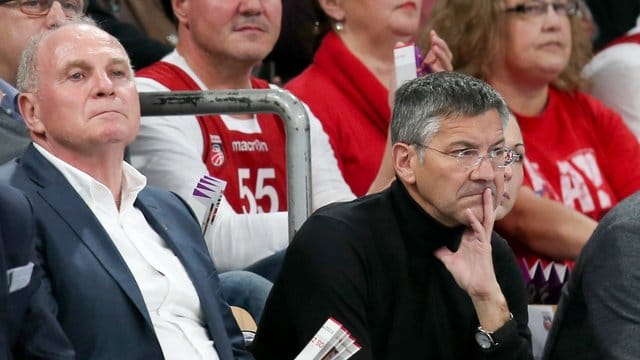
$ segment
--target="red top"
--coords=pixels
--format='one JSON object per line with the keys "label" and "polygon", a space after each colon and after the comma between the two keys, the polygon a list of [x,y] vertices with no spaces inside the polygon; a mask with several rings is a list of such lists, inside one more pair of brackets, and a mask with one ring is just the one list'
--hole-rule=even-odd
{"label": "red top", "polygon": [[605,48],[608,48],[617,45],[625,43],[635,43],[640,44],[640,33],[636,33],[638,34],[626,35],[618,38],[612,41],[605,46]]}
{"label": "red top", "polygon": [[286,88],[308,105],[321,122],[328,136],[344,178],[358,197],[366,194],[377,173],[383,156],[391,115],[388,102],[388,90],[346,47],[335,33],[329,31],[315,55],[313,63],[301,74],[286,84]]}

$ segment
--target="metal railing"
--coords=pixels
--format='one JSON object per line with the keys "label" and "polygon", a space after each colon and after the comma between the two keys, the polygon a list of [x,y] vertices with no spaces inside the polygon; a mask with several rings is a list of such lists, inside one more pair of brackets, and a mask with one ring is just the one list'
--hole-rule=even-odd
{"label": "metal railing", "polygon": [[283,121],[286,133],[287,187],[288,196],[289,242],[310,213],[311,180],[310,151],[310,133],[309,120],[304,107],[301,102],[287,91],[280,89],[274,89],[256,90],[243,90],[221,91],[217,90],[203,91],[151,92],[140,93],[141,116],[152,116],[189,115],[249,113],[277,113]]}

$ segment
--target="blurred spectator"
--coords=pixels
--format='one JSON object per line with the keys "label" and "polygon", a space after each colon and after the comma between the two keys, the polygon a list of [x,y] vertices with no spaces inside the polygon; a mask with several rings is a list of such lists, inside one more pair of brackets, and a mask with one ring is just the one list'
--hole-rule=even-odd
{"label": "blurred spectator", "polygon": [[640,137],[640,102],[637,97],[640,92],[640,0],[620,0],[616,1],[590,0],[586,2],[593,8],[592,12],[600,32],[595,44],[604,46],[584,68],[583,75],[588,79],[590,93],[621,114],[626,123],[639,139]]}
{"label": "blurred spectator", "polygon": [[0,3],[0,40],[2,44],[0,48],[0,163],[4,163],[15,156],[21,154],[30,142],[27,130],[17,105],[17,98],[18,92],[15,88],[18,67],[20,56],[29,38],[45,30],[59,25],[76,15],[82,14],[87,3],[79,0],[79,7],[63,7],[59,1],[27,3],[23,0],[17,1],[4,1]]}
{"label": "blurred spectator", "polygon": [[500,220],[511,211],[516,200],[519,190],[522,185],[524,178],[524,173],[523,164],[525,156],[525,147],[520,128],[516,118],[510,113],[508,123],[504,131],[505,141],[505,146],[512,150],[515,157],[511,165],[505,168],[505,190],[496,213],[496,220]]}
{"label": "blurred spectator", "polygon": [[578,87],[582,82],[580,71],[589,58],[590,45],[582,20],[578,15],[578,4],[573,1],[548,2],[512,0],[481,0],[472,2],[461,0],[437,0],[429,25],[425,30],[425,44],[429,43],[426,35],[430,29],[436,29],[450,46],[454,54],[454,68],[486,80],[502,94],[518,119],[527,148],[527,156],[524,161],[525,185],[531,188],[539,198],[525,195],[518,197],[513,210],[501,221],[496,223],[498,231],[506,237],[521,259],[524,277],[532,286],[532,302],[557,302],[562,282],[566,281],[568,260],[575,260],[596,224],[573,211],[568,212],[563,207],[551,206],[540,197],[553,199],[597,221],[614,205],[640,188],[640,168],[627,166],[629,159],[640,159],[640,145],[618,115],[595,99],[579,91]]}
{"label": "blurred spectator", "polygon": [[[108,6],[108,2],[99,0],[89,0],[87,14],[93,18],[100,27],[114,36],[122,43],[131,59],[132,65],[136,70],[149,65],[159,60],[172,50],[172,46],[154,39],[149,36],[142,30],[132,23],[121,20],[120,15],[121,10],[119,6],[125,5],[128,1],[122,2],[118,1],[118,6],[114,10],[115,3],[110,1],[114,6]],[[149,11],[154,9],[154,2],[144,1]],[[160,10],[156,15],[156,21],[160,22],[163,14]],[[166,18],[164,21],[169,22]]]}
{"label": "blurred spectator", "polygon": [[[422,2],[418,0],[408,0],[400,6],[394,1],[376,1],[372,0],[339,2],[327,0],[306,0],[313,1],[316,20],[316,42],[320,44],[312,63],[303,73],[286,84],[286,88],[309,105],[320,120],[330,140],[344,178],[358,197],[368,193],[378,173],[387,143],[388,126],[390,121],[389,90],[395,90],[395,74],[393,50],[397,43],[412,39],[418,30]],[[451,69],[451,53],[445,43],[433,32],[431,48],[425,59],[434,71]],[[390,181],[393,176],[391,171],[388,175]]]}

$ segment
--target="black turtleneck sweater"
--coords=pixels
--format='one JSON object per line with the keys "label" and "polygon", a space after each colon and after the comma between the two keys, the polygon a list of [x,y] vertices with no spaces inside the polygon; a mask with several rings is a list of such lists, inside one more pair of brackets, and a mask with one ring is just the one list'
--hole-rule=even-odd
{"label": "black turtleneck sweater", "polygon": [[525,290],[516,260],[505,241],[494,233],[492,240],[493,259],[496,276],[514,319],[498,330],[501,344],[490,352],[481,351],[474,338],[479,323],[470,298],[457,284],[446,268],[433,254],[436,249],[446,246],[454,252],[459,246],[463,229],[443,226],[420,208],[398,180],[388,190],[347,203],[329,205],[315,212],[305,223],[296,235],[286,254],[280,276],[275,283],[263,314],[253,346],[256,359],[293,359],[311,339],[328,317],[336,318],[350,333],[363,348],[351,359],[510,359],[531,359],[530,333],[527,324],[527,307]]}

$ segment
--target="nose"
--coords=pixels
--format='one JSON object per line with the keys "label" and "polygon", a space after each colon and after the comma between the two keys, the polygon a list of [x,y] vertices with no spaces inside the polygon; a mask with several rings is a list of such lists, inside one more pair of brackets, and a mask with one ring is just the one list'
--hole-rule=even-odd
{"label": "nose", "polygon": [[553,3],[547,3],[547,11],[544,17],[545,19],[545,23],[546,27],[551,27],[556,28],[559,26],[559,22],[563,19],[568,19],[568,17],[562,13],[555,10],[554,6],[553,8]]}
{"label": "nose", "polygon": [[241,14],[250,15],[259,15],[261,14],[263,9],[262,4],[262,0],[245,0],[240,3],[239,7],[239,11]]}
{"label": "nose", "polygon": [[472,170],[471,175],[471,180],[486,181],[494,181],[496,169],[488,156],[481,158],[480,163]]}
{"label": "nose", "polygon": [[64,12],[61,3],[57,1],[53,1],[50,9],[46,16],[46,25],[48,29],[54,28],[59,26],[68,20],[68,18]]}
{"label": "nose", "polygon": [[96,74],[96,78],[94,86],[94,96],[99,98],[102,97],[109,97],[114,95],[115,91],[113,82],[109,76],[105,73]]}

